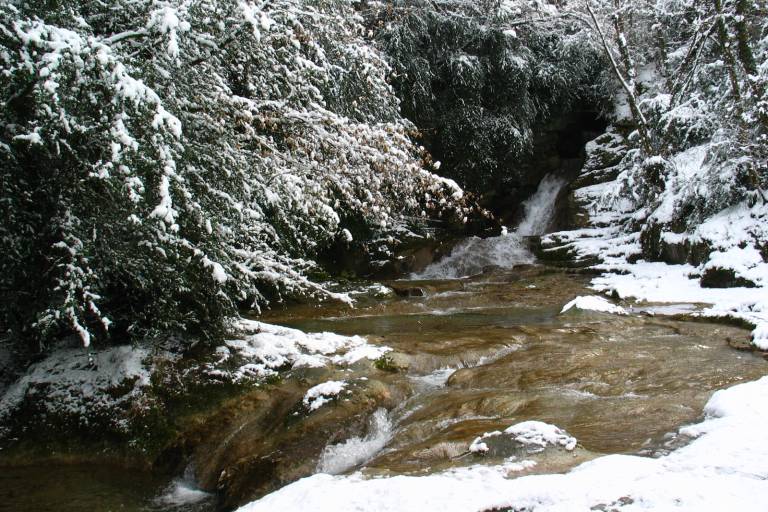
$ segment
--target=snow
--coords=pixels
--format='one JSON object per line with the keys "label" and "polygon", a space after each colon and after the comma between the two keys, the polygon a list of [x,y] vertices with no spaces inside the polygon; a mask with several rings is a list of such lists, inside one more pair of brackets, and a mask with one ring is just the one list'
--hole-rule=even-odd
{"label": "snow", "polygon": [[394,505],[401,512],[432,510],[464,512],[510,507],[546,512],[605,509],[707,512],[718,512],[724,510],[763,511],[768,500],[768,447],[764,442],[764,426],[768,420],[768,410],[762,404],[768,403],[768,377],[716,392],[705,407],[706,420],[680,430],[681,435],[695,436],[691,443],[669,454],[655,459],[628,455],[603,456],[583,464],[566,474],[535,475],[509,479],[506,466],[471,466],[426,476],[397,476],[386,478],[367,478],[359,473],[346,476],[319,474],[298,481],[241,508],[240,512],[280,511],[287,512],[305,510],[306,503],[312,503],[313,512],[373,511],[391,511]]}
{"label": "snow", "polygon": [[[713,168],[709,158],[713,144],[703,144],[675,153],[665,168],[664,187],[649,205],[642,207],[637,195],[632,195],[643,179],[636,167],[625,167],[614,180],[580,188],[574,191],[575,198],[590,216],[590,227],[548,235],[542,238],[544,247],[568,248],[576,261],[596,257],[602,262],[592,267],[604,273],[593,279],[591,286],[596,291],[625,300],[634,299],[637,303],[630,309],[659,314],[683,313],[705,317],[729,317],[753,324],[752,343],[759,349],[768,348],[768,262],[764,261],[759,244],[768,239],[768,205],[762,201],[742,200],[707,216],[684,231],[677,224],[675,232],[668,227],[683,206],[694,197],[707,202],[707,208],[715,208],[727,184],[710,181],[727,179],[728,172]],[[637,225],[645,225],[650,221],[662,226],[660,237],[665,243],[685,249],[687,244],[707,246],[712,250],[701,265],[671,264],[637,258],[643,253]],[[753,283],[757,287],[702,288],[700,280],[705,273],[715,269],[730,270],[735,277]],[[604,142],[600,137],[586,146],[588,163],[596,160],[591,156],[610,149],[617,144],[615,140]]]}
{"label": "snow", "polygon": [[697,273],[697,268],[690,265],[673,265],[657,262],[646,262],[641,260],[634,264],[618,263],[602,266],[614,270],[621,270],[622,273],[609,273],[596,278],[592,282],[592,286],[595,290],[615,294],[622,298],[632,298],[643,301],[662,303],[696,303],[710,306],[692,313],[704,317],[730,317],[746,321],[756,326],[752,332],[752,340],[756,347],[764,350],[768,349],[766,334],[768,330],[768,287],[752,288],[703,288],[695,277]]}
{"label": "snow", "polygon": [[298,330],[250,320],[240,320],[238,326],[246,335],[242,338],[225,341],[228,358],[233,352],[243,363],[230,374],[235,381],[274,375],[279,368],[322,367],[329,364],[350,365],[364,359],[375,360],[392,349],[387,347],[370,345],[365,339],[359,336],[344,336],[332,333],[305,333]]}
{"label": "snow", "polygon": [[[36,399],[41,392],[46,394],[42,403],[48,413],[69,415],[87,423],[89,416],[102,412],[111,416],[117,427],[123,426],[124,419],[114,414],[116,409],[130,404],[150,382],[151,368],[145,360],[149,357],[149,349],[129,346],[119,346],[103,350],[89,351],[81,348],[56,350],[43,360],[30,367],[26,374],[8,388],[0,399],[0,422],[11,414],[28,399]],[[126,390],[115,396],[109,390],[126,387]]]}
{"label": "snow", "polygon": [[515,440],[525,445],[531,445],[543,448],[549,445],[561,446],[571,452],[576,446],[577,440],[558,427],[553,425],[538,421],[525,421],[509,427],[503,433],[513,436]]}
{"label": "snow", "polygon": [[573,309],[588,310],[616,314],[627,314],[626,310],[622,307],[613,304],[605,298],[597,296],[579,296],[566,304],[561,310],[561,314]]}
{"label": "snow", "polygon": [[307,391],[303,399],[303,404],[307,407],[310,412],[315,411],[325,404],[331,401],[346,388],[347,384],[346,381],[327,381],[311,388]]}
{"label": "snow", "polygon": [[577,446],[577,440],[555,425],[548,424],[540,421],[531,420],[515,424],[502,431],[495,431],[483,434],[483,435],[474,439],[468,450],[473,453],[484,453],[489,451],[489,447],[484,441],[490,438],[506,435],[511,437],[517,442],[538,451],[542,450],[548,446],[558,446],[562,447],[568,451],[572,451]]}
{"label": "snow", "polygon": [[[481,441],[492,434],[491,433],[487,433],[482,436],[477,438],[470,444],[469,449],[470,453],[484,453],[490,451],[488,446],[485,442]],[[501,434],[498,431],[497,434]]]}
{"label": "snow", "polygon": [[759,251],[751,246],[743,247],[731,247],[723,251],[715,251],[704,266],[704,270],[720,268],[733,270],[735,275],[749,280],[757,284],[764,285],[768,285],[768,265],[766,265]]}
{"label": "snow", "polygon": [[[464,194],[463,190],[454,180],[440,176],[434,175],[436,180],[440,183],[446,186],[451,192],[452,197],[457,200],[462,198]],[[439,169],[441,163],[437,162],[435,164],[435,170]]]}

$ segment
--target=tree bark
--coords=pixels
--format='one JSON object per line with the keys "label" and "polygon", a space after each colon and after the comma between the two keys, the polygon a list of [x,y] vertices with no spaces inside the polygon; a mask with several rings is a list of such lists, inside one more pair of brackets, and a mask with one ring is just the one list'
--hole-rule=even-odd
{"label": "tree bark", "polygon": [[737,71],[735,58],[731,49],[727,27],[725,23],[722,5],[722,0],[713,0],[716,13],[716,19],[717,35],[723,54],[731,84],[733,96],[737,101],[741,101],[741,94]]}
{"label": "tree bark", "polygon": [[753,76],[757,75],[757,65],[750,44],[749,30],[746,19],[750,9],[750,4],[749,0],[737,0],[735,6],[735,26],[737,42],[737,52],[739,59],[747,74]]}
{"label": "tree bark", "polygon": [[639,107],[634,84],[630,85],[621,70],[614,56],[609,44],[592,8],[589,3],[585,3],[586,9],[593,23],[593,28],[597,33],[599,37],[603,48],[610,62],[615,74],[626,93],[632,114],[637,124],[640,135],[643,148],[648,155],[654,154],[654,151],[648,122],[644,115]]}

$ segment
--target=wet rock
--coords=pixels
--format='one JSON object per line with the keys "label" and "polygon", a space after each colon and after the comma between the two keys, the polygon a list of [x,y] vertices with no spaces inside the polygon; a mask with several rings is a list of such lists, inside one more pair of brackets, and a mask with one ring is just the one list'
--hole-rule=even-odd
{"label": "wet rock", "polygon": [[577,440],[566,432],[556,426],[537,421],[527,421],[511,426],[502,432],[498,431],[487,433],[475,439],[469,447],[470,452],[485,456],[501,458],[516,457],[522,458],[541,453],[548,449],[558,449],[571,452],[577,447]]}
{"label": "wet rock", "polygon": [[388,353],[375,360],[373,363],[374,368],[380,371],[391,373],[406,372],[411,365],[411,359],[405,354],[394,352],[388,352]]}
{"label": "wet rock", "polygon": [[746,337],[742,338],[732,338],[730,337],[726,339],[728,346],[734,349],[745,352],[750,352],[763,357],[764,359],[768,359],[768,351],[757,348],[754,343],[750,339]]}
{"label": "wet rock", "polygon": [[380,407],[393,407],[394,399],[389,388],[378,380],[358,381],[331,403],[309,412],[302,400],[305,389],[291,382],[269,391],[255,391],[218,409],[215,414],[202,420],[196,429],[185,434],[182,442],[192,450],[192,460],[197,470],[197,479],[202,489],[217,492],[221,507],[228,509],[258,498],[269,492],[314,472],[320,455],[327,444],[336,443],[365,433],[370,415]]}
{"label": "wet rock", "polygon": [[400,284],[396,283],[390,285],[390,286],[396,295],[402,297],[424,297],[426,294],[423,288],[407,285],[409,284]]}
{"label": "wet rock", "polygon": [[582,268],[592,266],[601,262],[596,256],[583,256],[578,253],[568,241],[561,241],[554,235],[550,235],[545,239],[540,239],[538,243],[534,240],[531,241],[531,249],[539,260],[553,266],[565,268]]}

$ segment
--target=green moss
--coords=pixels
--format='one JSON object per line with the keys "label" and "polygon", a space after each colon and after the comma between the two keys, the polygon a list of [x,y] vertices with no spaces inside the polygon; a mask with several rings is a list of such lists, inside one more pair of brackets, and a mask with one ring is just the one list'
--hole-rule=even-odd
{"label": "green moss", "polygon": [[373,366],[378,370],[387,372],[394,373],[398,372],[399,370],[394,360],[391,356],[387,355],[383,355],[374,361]]}

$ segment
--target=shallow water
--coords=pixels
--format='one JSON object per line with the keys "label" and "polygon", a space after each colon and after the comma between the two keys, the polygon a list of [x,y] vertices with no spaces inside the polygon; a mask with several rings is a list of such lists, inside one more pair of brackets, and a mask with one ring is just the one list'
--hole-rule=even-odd
{"label": "shallow water", "polygon": [[36,465],[23,467],[6,468],[0,467],[0,510],[19,512],[156,512],[165,511],[188,512],[201,512],[212,509],[211,495],[203,495],[178,481],[169,481],[144,472],[127,470],[123,468],[100,465]]}
{"label": "shallow water", "polygon": [[[680,426],[700,419],[703,405],[714,390],[765,375],[768,365],[762,358],[728,348],[727,339],[748,337],[748,331],[728,326],[677,320],[638,312],[625,316],[576,311],[560,314],[561,306],[578,295],[588,295],[588,277],[530,264],[510,269],[496,268],[468,279],[433,281],[403,281],[389,284],[401,290],[420,288],[424,296],[378,298],[360,293],[356,309],[298,307],[267,313],[261,320],[311,331],[332,331],[344,334],[360,334],[394,349],[390,359],[399,372],[378,371],[370,363],[358,363],[348,372],[329,368],[320,378],[374,379],[402,392],[403,399],[392,409],[375,411],[365,433],[327,447],[315,462],[317,471],[340,473],[361,470],[370,474],[428,473],[458,466],[498,461],[466,452],[474,437],[530,419],[556,424],[577,438],[580,446],[572,453],[548,452],[537,459],[537,465],[518,473],[562,471],[602,453],[661,454],[685,441],[673,435]],[[47,466],[0,470],[0,510],[28,511],[202,511],[215,509],[214,497],[196,494],[191,484],[108,467]],[[286,385],[294,385],[289,374]]]}
{"label": "shallow water", "polygon": [[[733,350],[727,344],[728,338],[744,338],[749,333],[734,327],[637,314],[621,316],[579,311],[560,314],[561,306],[575,296],[589,294],[586,278],[531,265],[517,270],[495,270],[468,280],[408,282],[407,286],[422,287],[426,296],[365,303],[344,315],[289,311],[273,314],[271,320],[302,329],[362,334],[394,349],[393,361],[403,369],[399,374],[375,377],[389,381],[405,381],[412,392],[409,399],[389,415],[395,430],[386,446],[363,465],[372,473],[423,473],[479,462],[465,453],[473,437],[527,420],[540,420],[560,426],[576,437],[586,453],[662,453],[677,443],[674,433],[679,426],[697,420],[712,391],[764,375],[768,366],[762,358]],[[577,457],[571,463],[560,461],[555,469],[564,469],[583,460]],[[538,470],[551,469],[552,465],[540,464]]]}

